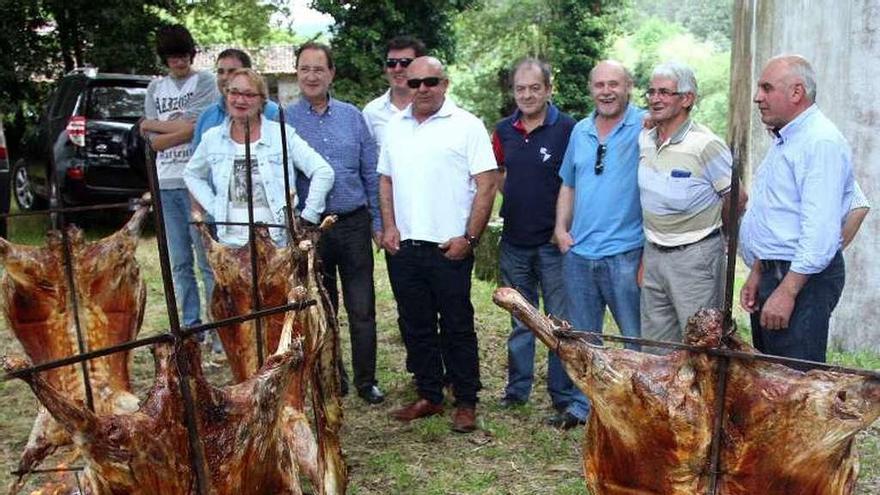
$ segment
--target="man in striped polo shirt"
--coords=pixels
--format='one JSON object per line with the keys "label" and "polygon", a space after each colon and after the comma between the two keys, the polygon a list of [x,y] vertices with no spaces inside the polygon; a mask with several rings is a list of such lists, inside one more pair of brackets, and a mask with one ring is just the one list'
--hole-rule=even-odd
{"label": "man in striped polo shirt", "polygon": [[723,220],[726,216],[731,178],[731,154],[724,142],[707,128],[692,121],[690,115],[697,97],[697,84],[692,69],[679,63],[666,63],[654,68],[649,88],[645,95],[655,128],[642,131],[639,140],[640,151],[638,180],[646,241],[643,258],[644,269],[641,294],[641,327],[644,338],[669,341],[681,341],[687,319],[702,307],[721,307],[723,298],[724,244],[721,233]]}

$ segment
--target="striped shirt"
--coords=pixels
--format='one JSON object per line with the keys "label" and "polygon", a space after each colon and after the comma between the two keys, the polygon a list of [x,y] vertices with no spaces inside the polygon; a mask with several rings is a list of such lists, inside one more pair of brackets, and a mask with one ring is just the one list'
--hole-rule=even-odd
{"label": "striped shirt", "polygon": [[656,128],[642,131],[639,137],[640,154],[638,179],[645,234],[648,241],[661,246],[677,246],[697,242],[721,227],[722,197],[730,188],[732,159],[731,154],[724,142],[707,128],[688,119],[678,130],[658,146]]}

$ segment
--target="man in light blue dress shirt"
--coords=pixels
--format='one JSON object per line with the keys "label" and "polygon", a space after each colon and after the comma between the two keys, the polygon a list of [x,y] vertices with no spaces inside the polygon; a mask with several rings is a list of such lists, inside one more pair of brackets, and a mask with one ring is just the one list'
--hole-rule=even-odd
{"label": "man in light blue dress shirt", "polygon": [[741,292],[741,306],[751,314],[752,335],[756,348],[764,353],[823,362],[825,361],[830,316],[841,295],[845,279],[845,269],[842,254],[842,227],[852,201],[854,186],[850,147],[835,125],[815,105],[816,86],[814,70],[807,60],[798,55],[781,55],[771,59],[762,72],[754,99],[764,122],[773,132],[775,139],[756,174],[751,194],[751,203],[742,222],[741,243],[743,257],[752,270]]}

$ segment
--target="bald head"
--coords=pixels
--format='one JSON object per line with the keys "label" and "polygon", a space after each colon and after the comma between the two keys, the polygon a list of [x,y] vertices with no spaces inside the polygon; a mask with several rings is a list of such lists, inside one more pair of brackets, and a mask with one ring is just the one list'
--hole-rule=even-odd
{"label": "bald head", "polygon": [[802,84],[804,88],[806,98],[811,103],[815,102],[817,89],[815,72],[809,61],[803,56],[796,54],[782,54],[774,57],[769,60],[766,66],[768,68],[773,65],[780,70],[782,75],[788,84]]}
{"label": "bald head", "polygon": [[589,77],[590,83],[592,83],[597,73],[601,71],[606,74],[611,74],[615,76],[619,76],[620,79],[625,80],[632,86],[633,79],[630,72],[622,63],[615,60],[607,59],[609,60],[603,60],[596,64],[590,72]]}
{"label": "bald head", "polygon": [[446,78],[444,66],[440,60],[431,56],[423,56],[415,59],[413,61],[408,68],[407,74],[413,73],[415,71],[419,71],[419,73],[429,73],[434,76]]}
{"label": "bald head", "polygon": [[595,104],[597,118],[612,123],[622,118],[627,108],[633,84],[632,78],[629,72],[621,63],[611,60],[606,60],[598,63],[590,72],[590,92]]}
{"label": "bald head", "polygon": [[438,59],[428,56],[423,56],[415,59],[407,69],[407,84],[414,92],[411,111],[414,118],[421,122],[437,112],[442,107],[445,100],[445,94],[448,87],[448,80],[443,65]]}
{"label": "bald head", "polygon": [[755,95],[753,100],[758,107],[763,123],[771,129],[780,129],[793,120],[814,103],[816,91],[815,74],[809,62],[801,55],[778,55],[770,59],[765,66],[759,78]]}

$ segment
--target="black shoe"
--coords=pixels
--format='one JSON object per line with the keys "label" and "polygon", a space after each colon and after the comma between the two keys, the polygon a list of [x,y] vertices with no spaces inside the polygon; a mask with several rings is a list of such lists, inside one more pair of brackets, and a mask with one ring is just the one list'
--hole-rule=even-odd
{"label": "black shoe", "polygon": [[383,392],[375,385],[374,385],[358,390],[358,396],[362,399],[369,404],[373,405],[382,403],[385,398]]}
{"label": "black shoe", "polygon": [[504,396],[499,402],[500,407],[505,409],[509,409],[525,405],[527,401],[507,396]]}
{"label": "black shoe", "polygon": [[569,412],[562,412],[564,413],[557,414],[550,417],[545,421],[545,424],[552,427],[563,430],[569,430],[577,426],[585,424],[585,420],[581,420]]}

